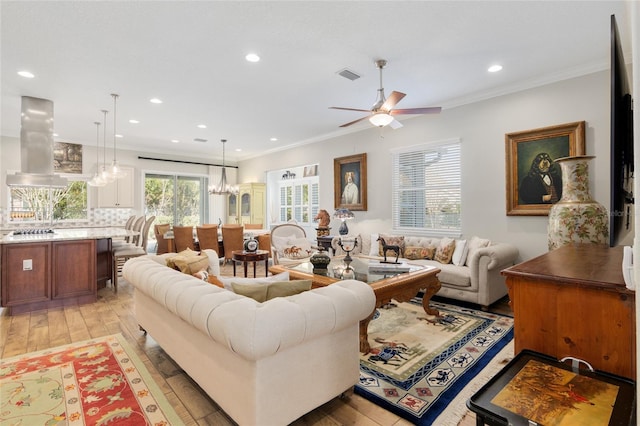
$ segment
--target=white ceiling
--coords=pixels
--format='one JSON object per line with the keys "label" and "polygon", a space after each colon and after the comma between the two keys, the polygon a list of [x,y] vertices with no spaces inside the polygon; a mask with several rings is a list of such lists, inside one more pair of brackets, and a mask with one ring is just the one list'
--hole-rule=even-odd
{"label": "white ceiling", "polygon": [[[329,105],[369,109],[375,101],[380,78],[373,60],[383,58],[389,61],[382,78],[387,96],[393,89],[408,94],[396,107],[403,108],[442,106],[444,115],[452,106],[609,68],[610,14],[616,14],[625,48],[631,47],[626,3],[618,1],[316,1],[256,1],[134,1],[122,2],[70,1],[1,1],[1,135],[19,137],[21,96],[28,95],[53,100],[57,140],[92,145],[96,143],[95,121],[102,121],[101,109],[113,110],[112,93],[119,93],[117,116],[118,147],[153,153],[216,160],[221,159],[221,138],[227,139],[227,159],[232,161],[369,127],[368,120],[343,130],[338,126],[361,117],[362,113],[328,109]],[[363,76],[353,82],[336,74],[345,67]],[[112,146],[113,116],[107,116],[107,146]],[[263,58],[259,63],[248,63],[243,57],[253,51]],[[495,62],[504,65],[503,71],[491,75],[486,69]],[[25,68],[37,76],[29,80],[16,75]],[[164,100],[161,106],[149,103],[152,96]],[[129,124],[128,119],[139,119],[140,124]],[[208,139],[206,143],[192,141],[196,138]],[[202,122],[208,129],[196,128]]]}

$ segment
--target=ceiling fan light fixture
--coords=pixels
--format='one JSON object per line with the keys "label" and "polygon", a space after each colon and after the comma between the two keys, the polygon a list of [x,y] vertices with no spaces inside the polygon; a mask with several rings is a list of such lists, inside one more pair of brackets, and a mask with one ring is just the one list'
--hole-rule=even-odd
{"label": "ceiling fan light fixture", "polygon": [[392,116],[386,113],[376,113],[369,118],[369,121],[374,125],[378,127],[383,127],[389,125],[394,119]]}

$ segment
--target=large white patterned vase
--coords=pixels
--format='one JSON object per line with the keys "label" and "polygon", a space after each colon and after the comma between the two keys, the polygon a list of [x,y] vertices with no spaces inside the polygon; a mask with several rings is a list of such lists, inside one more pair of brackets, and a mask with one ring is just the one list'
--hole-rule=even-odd
{"label": "large white patterned vase", "polygon": [[588,164],[595,156],[574,156],[557,159],[554,161],[560,165],[562,173],[562,198],[552,206],[549,213],[548,232],[548,248],[552,250],[571,243],[581,243],[608,244],[609,238],[609,223],[607,210],[603,205],[592,199],[589,190]]}

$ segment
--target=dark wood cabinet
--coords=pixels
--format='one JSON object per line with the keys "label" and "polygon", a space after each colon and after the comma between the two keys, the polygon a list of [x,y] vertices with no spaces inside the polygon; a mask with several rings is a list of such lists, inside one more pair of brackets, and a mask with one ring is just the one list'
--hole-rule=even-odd
{"label": "dark wood cabinet", "polygon": [[92,239],[36,243],[2,244],[2,263],[1,288],[2,306],[9,308],[9,313],[13,314],[74,304],[90,303],[97,301],[96,268],[96,242]]}
{"label": "dark wood cabinet", "polygon": [[112,280],[112,239],[110,238],[96,239],[96,262],[97,284],[97,288],[100,289],[106,287],[108,281]]}
{"label": "dark wood cabinet", "polygon": [[515,353],[528,349],[557,358],[572,356],[589,362],[595,369],[636,380],[635,293],[626,288],[622,275],[622,247],[611,248],[599,245],[575,244],[560,248],[502,271],[505,276],[514,315]]}
{"label": "dark wood cabinet", "polygon": [[31,244],[2,245],[2,289],[1,293],[2,299],[2,306],[10,307],[47,301],[51,299],[51,277],[50,273],[51,257],[51,243],[35,243]]}

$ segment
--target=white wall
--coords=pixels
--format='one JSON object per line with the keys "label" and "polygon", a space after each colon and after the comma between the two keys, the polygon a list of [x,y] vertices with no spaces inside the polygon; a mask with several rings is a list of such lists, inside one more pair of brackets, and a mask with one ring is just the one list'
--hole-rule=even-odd
{"label": "white wall", "polygon": [[586,154],[597,156],[590,168],[592,197],[609,208],[609,71],[604,71],[586,76],[442,111],[441,115],[416,117],[403,121],[404,127],[399,130],[370,128],[356,133],[240,162],[239,182],[257,179],[264,182],[264,172],[318,162],[320,178],[320,207],[330,211],[334,210],[333,189],[333,158],[367,152],[368,184],[368,211],[355,213],[356,218],[349,223],[350,230],[365,233],[391,230],[391,148],[459,137],[462,141],[462,227],[465,238],[475,235],[515,244],[519,248],[521,260],[532,258],[547,251],[547,216],[506,216],[505,147],[505,134],[513,132],[577,121],[586,121]]}

